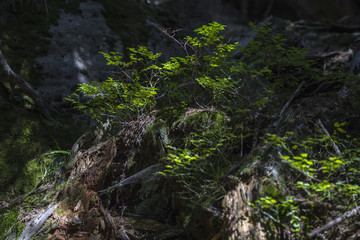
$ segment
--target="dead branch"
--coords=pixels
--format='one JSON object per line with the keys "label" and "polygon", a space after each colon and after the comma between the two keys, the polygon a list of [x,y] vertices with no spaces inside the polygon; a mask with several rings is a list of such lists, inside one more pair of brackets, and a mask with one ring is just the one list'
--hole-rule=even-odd
{"label": "dead branch", "polygon": [[58,206],[60,204],[51,205],[53,204],[49,205],[47,209],[41,211],[29,222],[21,236],[17,239],[20,240],[28,240],[32,238],[42,226],[45,222],[52,214]]}
{"label": "dead branch", "polygon": [[283,115],[285,111],[290,105],[294,99],[296,97],[297,97],[300,91],[305,83],[305,81],[302,81],[294,92],[291,97],[286,103],[283,107],[279,115],[279,119],[274,123],[273,124],[274,127],[277,127],[282,119],[283,117]]}
{"label": "dead branch", "polygon": [[116,236],[116,226],[113,218],[109,212],[104,208],[102,204],[100,204],[100,209],[104,217],[108,227],[111,231],[110,231],[113,236]]}
{"label": "dead branch", "polygon": [[133,184],[148,182],[156,178],[157,177],[156,172],[160,171],[162,166],[162,164],[154,164],[127,178],[106,189],[99,191],[98,192],[99,196],[100,196],[108,192],[111,192],[126,185]]}
{"label": "dead branch", "polygon": [[50,112],[51,108],[43,101],[37,91],[32,88],[25,80],[14,72],[9,65],[6,60],[0,49],[0,64],[2,65],[3,69],[8,76],[9,76],[9,81],[14,84],[21,88],[24,92],[27,95],[35,101],[36,105],[47,119],[52,119]]}
{"label": "dead branch", "polygon": [[315,229],[308,234],[308,238],[312,238],[321,233],[330,229],[331,228],[347,219],[360,214],[360,206],[357,206],[357,207],[348,212],[347,212],[343,215],[331,221],[325,225],[319,228]]}
{"label": "dead branch", "polygon": [[189,54],[187,50],[187,46],[191,46],[190,47],[195,53],[196,51],[192,46],[188,44],[188,40],[185,42],[182,41],[175,38],[175,33],[182,30],[183,29],[177,29],[173,30],[164,28],[158,28],[161,32],[171,39],[176,43],[185,51],[187,56],[189,56]]}
{"label": "dead branch", "polygon": [[298,94],[299,92],[302,88],[305,83],[305,81],[302,81],[297,88],[287,103],[285,104],[280,113],[280,116],[282,116],[284,112],[288,107],[293,100]]}
{"label": "dead branch", "polygon": [[324,131],[325,135],[329,137],[332,144],[332,146],[335,151],[338,155],[342,155],[341,151],[340,151],[338,146],[336,144],[332,139],[331,136],[327,130],[322,123],[320,119],[318,119],[317,122],[322,129]]}

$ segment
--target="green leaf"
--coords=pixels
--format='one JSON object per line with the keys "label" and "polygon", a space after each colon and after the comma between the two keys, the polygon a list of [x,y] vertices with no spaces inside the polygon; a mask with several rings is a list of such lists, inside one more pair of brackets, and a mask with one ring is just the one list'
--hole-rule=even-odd
{"label": "green leaf", "polygon": [[346,130],[343,129],[339,127],[340,128],[337,128],[338,131],[342,133],[346,133]]}
{"label": "green leaf", "polygon": [[339,126],[342,127],[346,125],[347,123],[348,122],[344,121],[340,123]]}

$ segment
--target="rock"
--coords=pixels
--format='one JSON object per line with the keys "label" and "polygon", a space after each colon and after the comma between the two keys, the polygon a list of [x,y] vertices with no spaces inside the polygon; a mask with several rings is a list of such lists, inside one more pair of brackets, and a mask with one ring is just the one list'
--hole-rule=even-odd
{"label": "rock", "polygon": [[106,79],[108,75],[105,73],[111,69],[106,66],[106,61],[99,52],[106,52],[110,51],[108,43],[110,41],[116,42],[118,47],[115,51],[122,52],[122,46],[121,42],[109,28],[102,13],[104,9],[100,3],[92,2],[82,2],[79,7],[81,15],[76,15],[62,11],[58,21],[58,25],[50,27],[51,39],[51,44],[47,55],[39,57],[35,60],[41,66],[42,82],[38,90],[41,96],[56,105],[63,104],[65,97],[71,94],[77,84],[85,83],[89,83],[93,81],[101,81]]}

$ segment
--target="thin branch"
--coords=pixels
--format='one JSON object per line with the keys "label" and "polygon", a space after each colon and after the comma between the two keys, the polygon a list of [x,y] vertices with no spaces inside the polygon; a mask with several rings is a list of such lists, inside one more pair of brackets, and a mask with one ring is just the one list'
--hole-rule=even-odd
{"label": "thin branch", "polygon": [[357,207],[348,212],[347,212],[343,215],[331,221],[325,225],[319,228],[313,230],[308,234],[308,238],[312,238],[321,233],[330,229],[331,228],[347,219],[352,217],[356,215],[360,215],[360,206],[357,206]]}
{"label": "thin branch", "polygon": [[318,208],[329,209],[333,210],[342,211],[349,209],[345,206],[337,205],[333,205],[327,202],[311,201],[310,200],[294,198],[293,200],[294,204],[301,206],[303,208],[313,208],[311,209]]}
{"label": "thin branch", "polygon": [[274,4],[274,0],[270,0],[267,6],[265,13],[264,12],[263,18],[265,18],[269,16]]}
{"label": "thin branch", "polygon": [[48,16],[49,16],[48,5],[47,4],[47,0],[44,0],[44,4],[47,15]]}
{"label": "thin branch", "polygon": [[323,32],[327,32],[346,33],[350,33],[359,32],[360,30],[360,25],[349,26],[337,25],[330,25],[320,24],[314,23],[316,24],[308,23],[303,24],[298,22],[299,23],[295,23],[295,28],[298,29],[305,29],[305,28],[309,29],[309,28],[313,31]]}
{"label": "thin branch", "polygon": [[290,105],[291,103],[298,94],[302,88],[305,82],[306,81],[302,81],[297,88],[291,97],[286,103],[283,107],[279,115],[279,119],[274,123],[273,124],[274,127],[277,127],[282,119],[283,117],[283,115],[285,111]]}
{"label": "thin branch", "polygon": [[332,144],[332,146],[336,153],[341,156],[342,154],[339,148],[336,144],[331,137],[331,136],[327,130],[322,123],[320,119],[318,119],[317,122],[322,129],[324,131],[325,135],[329,137]]}
{"label": "thin branch", "polygon": [[293,100],[298,94],[300,90],[301,90],[303,85],[304,85],[305,81],[302,81],[297,88],[291,97],[286,104],[285,104],[280,113],[280,116],[283,115],[284,112],[288,107]]}
{"label": "thin branch", "polygon": [[181,41],[176,38],[175,37],[175,33],[182,30],[183,29],[178,29],[172,30],[164,28],[158,28],[159,30],[174,41],[185,51],[187,56],[189,56],[189,54],[187,50],[186,46],[189,45],[191,49],[195,52],[197,51],[192,47],[192,46],[188,44],[188,39],[185,43]]}
{"label": "thin branch", "polygon": [[99,196],[101,196],[106,193],[109,193],[126,185],[133,184],[141,183],[150,181],[157,177],[156,172],[157,172],[162,169],[162,164],[154,164],[125,179],[124,179],[110,187],[106,189],[98,191]]}

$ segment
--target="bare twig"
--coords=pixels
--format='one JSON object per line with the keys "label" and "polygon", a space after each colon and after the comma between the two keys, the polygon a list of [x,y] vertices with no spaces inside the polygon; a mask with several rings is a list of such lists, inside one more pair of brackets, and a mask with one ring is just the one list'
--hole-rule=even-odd
{"label": "bare twig", "polygon": [[265,18],[269,16],[274,4],[274,0],[270,0],[266,8],[266,10],[263,16]]}
{"label": "bare twig", "polygon": [[196,51],[192,46],[188,44],[188,40],[185,43],[181,41],[176,38],[175,37],[175,33],[182,30],[183,29],[178,29],[172,30],[164,28],[158,28],[159,30],[174,41],[185,51],[187,56],[189,56],[189,54],[186,46],[189,45],[194,52],[196,52]]}
{"label": "bare twig", "polygon": [[302,88],[305,82],[306,81],[302,81],[297,88],[291,97],[286,104],[285,104],[280,113],[280,116],[282,116],[284,112],[288,107],[293,100],[298,94],[299,92]]}
{"label": "bare twig", "polygon": [[47,0],[44,0],[44,4],[47,15],[48,17],[49,15],[48,9]]}
{"label": "bare twig", "polygon": [[310,28],[313,31],[324,32],[328,32],[347,33],[351,33],[358,32],[360,29],[360,25],[348,26],[339,25],[335,25],[315,24],[307,23],[303,24],[298,22],[298,23],[295,24],[295,28],[298,29]]}
{"label": "bare twig", "polygon": [[357,207],[348,212],[347,212],[343,215],[331,221],[325,225],[319,228],[315,229],[308,234],[308,238],[312,238],[321,233],[330,229],[331,228],[347,219],[360,214],[360,206],[357,206]]}
{"label": "bare twig", "polygon": [[291,97],[286,103],[283,107],[279,115],[279,119],[274,123],[273,124],[274,127],[277,127],[282,119],[283,117],[283,115],[285,111],[289,106],[294,99],[298,94],[299,92],[302,88],[305,82],[306,81],[302,81],[297,88]]}
{"label": "bare twig", "polygon": [[349,208],[345,207],[347,206],[335,205],[331,204],[327,202],[311,201],[306,199],[302,199],[294,198],[293,200],[294,204],[296,204],[302,207],[303,208],[313,208],[311,209],[317,208],[328,209],[340,211],[343,211]]}
{"label": "bare twig", "polygon": [[342,155],[342,154],[339,148],[336,144],[331,137],[331,136],[327,130],[322,123],[320,119],[318,119],[317,122],[323,131],[324,131],[325,135],[329,137],[332,144],[332,146],[335,151],[338,155]]}
{"label": "bare twig", "polygon": [[104,194],[120,188],[126,185],[133,184],[142,183],[150,181],[157,177],[156,172],[160,171],[161,170],[162,164],[154,164],[127,178],[122,180],[114,185],[106,189],[98,191],[99,196],[103,195]]}

